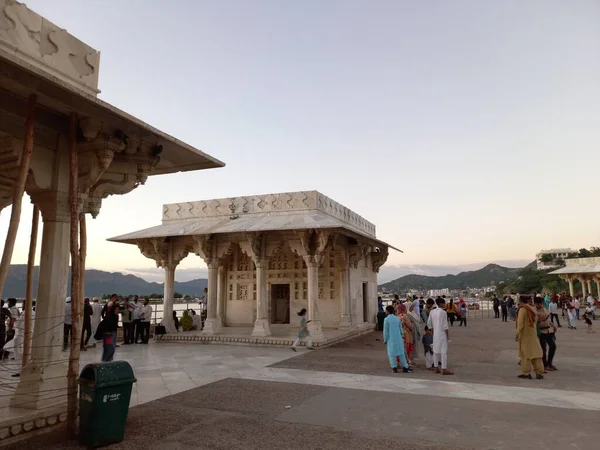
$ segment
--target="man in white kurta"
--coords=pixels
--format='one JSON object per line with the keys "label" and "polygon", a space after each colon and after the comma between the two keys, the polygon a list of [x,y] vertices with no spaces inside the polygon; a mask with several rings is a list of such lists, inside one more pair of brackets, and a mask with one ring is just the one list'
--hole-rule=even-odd
{"label": "man in white kurta", "polygon": [[436,301],[438,307],[430,312],[428,320],[428,328],[433,329],[433,356],[436,373],[440,373],[439,363],[441,362],[442,369],[441,371],[443,375],[453,375],[453,372],[449,371],[447,367],[447,358],[449,334],[448,333],[448,323],[447,314],[443,307],[445,303],[445,299],[439,298]]}

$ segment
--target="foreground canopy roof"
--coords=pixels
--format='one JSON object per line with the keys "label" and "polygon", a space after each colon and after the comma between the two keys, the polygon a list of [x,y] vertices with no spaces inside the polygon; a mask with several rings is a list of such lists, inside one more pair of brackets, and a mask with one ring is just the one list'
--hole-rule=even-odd
{"label": "foreground canopy roof", "polygon": [[257,232],[314,229],[344,229],[351,235],[356,235],[367,238],[377,244],[402,251],[376,238],[374,225],[349,209],[316,191],[303,191],[299,192],[272,194],[169,204],[163,206],[163,224],[108,239],[109,241],[134,244],[141,240],[154,238],[232,233]]}

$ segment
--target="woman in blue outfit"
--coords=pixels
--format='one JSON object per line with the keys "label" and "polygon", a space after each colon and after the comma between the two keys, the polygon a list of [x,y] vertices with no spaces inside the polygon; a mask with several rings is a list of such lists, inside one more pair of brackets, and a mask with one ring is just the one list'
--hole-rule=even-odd
{"label": "woman in blue outfit", "polygon": [[386,313],[387,315],[384,321],[384,327],[383,332],[384,342],[387,347],[387,351],[390,365],[394,373],[398,372],[398,366],[401,361],[404,373],[413,372],[407,361],[405,353],[402,331],[402,321],[394,313],[394,307],[390,305],[386,307]]}

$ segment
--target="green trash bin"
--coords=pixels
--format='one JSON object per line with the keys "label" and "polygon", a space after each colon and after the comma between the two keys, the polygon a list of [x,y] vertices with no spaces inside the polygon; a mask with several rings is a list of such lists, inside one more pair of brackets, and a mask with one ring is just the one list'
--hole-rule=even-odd
{"label": "green trash bin", "polygon": [[85,366],[80,375],[79,382],[79,402],[80,420],[79,424],[80,442],[89,447],[101,447],[120,442],[124,439],[125,430],[129,407],[132,388],[132,384],[136,381],[132,368],[127,361],[115,361],[113,362],[89,364]]}

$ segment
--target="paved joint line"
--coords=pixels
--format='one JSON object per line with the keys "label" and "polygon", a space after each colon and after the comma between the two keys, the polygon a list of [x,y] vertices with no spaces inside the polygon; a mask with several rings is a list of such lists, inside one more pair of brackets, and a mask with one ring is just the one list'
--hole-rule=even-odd
{"label": "paved joint line", "polygon": [[304,384],[362,390],[465,399],[524,404],[529,405],[582,410],[600,411],[600,393],[584,393],[575,391],[537,388],[492,385],[447,381],[427,380],[412,378],[402,378],[401,374],[396,377],[302,370],[296,369],[262,368],[264,369],[247,369],[238,371],[240,378],[244,379]]}

